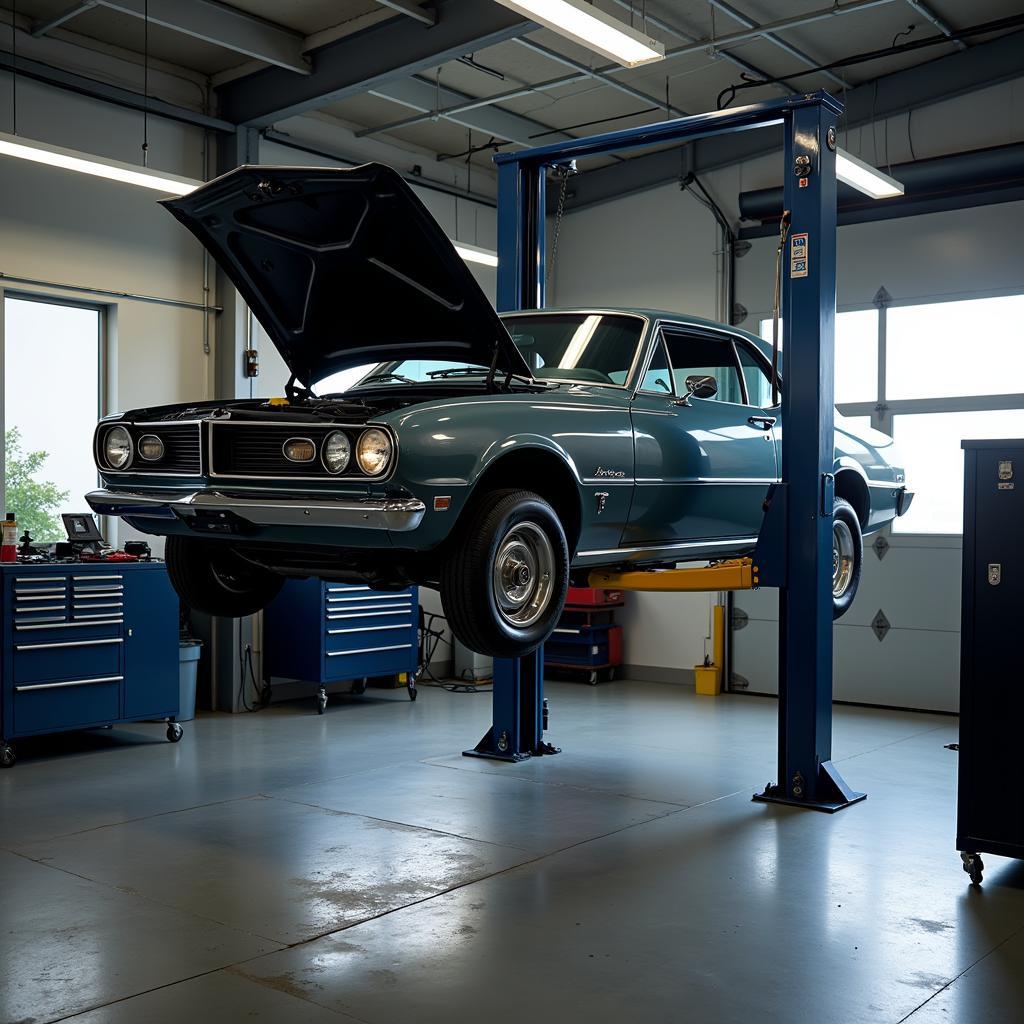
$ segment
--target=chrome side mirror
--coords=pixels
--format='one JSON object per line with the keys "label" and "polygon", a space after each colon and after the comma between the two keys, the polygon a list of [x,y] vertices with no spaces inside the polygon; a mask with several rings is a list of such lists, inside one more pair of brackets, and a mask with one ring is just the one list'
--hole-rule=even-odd
{"label": "chrome side mirror", "polygon": [[691,375],[686,378],[685,383],[688,397],[694,397],[703,399],[712,398],[718,394],[718,385],[715,377],[708,375]]}

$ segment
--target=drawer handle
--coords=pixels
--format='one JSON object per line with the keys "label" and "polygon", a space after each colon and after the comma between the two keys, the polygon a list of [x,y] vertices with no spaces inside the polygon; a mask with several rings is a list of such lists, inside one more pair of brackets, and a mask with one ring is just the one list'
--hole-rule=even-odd
{"label": "drawer handle", "polygon": [[52,601],[56,599],[54,595],[64,596],[66,591],[62,588],[51,588],[32,591],[15,590],[17,601]]}
{"label": "drawer handle", "polygon": [[328,635],[333,635],[359,633],[378,631],[385,631],[412,628],[412,622],[405,622],[405,623],[366,627],[357,627],[333,629],[328,629]]}
{"label": "drawer handle", "polygon": [[123,680],[124,676],[118,675],[116,676],[98,677],[92,678],[49,683],[34,684],[15,686],[15,692],[20,692],[71,687],[112,682],[119,682]]}
{"label": "drawer handle", "polygon": [[123,613],[111,612],[107,612],[90,614],[86,614],[75,612],[74,617],[76,620],[83,619],[109,619],[112,621],[123,621]]}
{"label": "drawer handle", "polygon": [[110,639],[99,639],[93,640],[60,642],[25,645],[15,645],[15,651],[29,651],[60,648],[67,648],[114,644],[123,644],[123,638],[114,638]]}
{"label": "drawer handle", "polygon": [[14,583],[29,583],[64,582],[66,578],[62,576],[60,577],[47,577],[37,576],[24,578],[16,577]]}
{"label": "drawer handle", "polygon": [[123,587],[116,587],[112,588],[75,588],[73,592],[75,598],[104,597],[122,596],[123,592]]}
{"label": "drawer handle", "polygon": [[123,575],[93,575],[77,575],[72,577],[73,580],[78,581],[120,580],[123,580]]}
{"label": "drawer handle", "polygon": [[409,609],[411,606],[409,601],[402,602],[376,605],[354,605],[331,607],[327,609],[328,613],[355,612],[371,612],[376,613],[380,610],[395,609]]}
{"label": "drawer handle", "polygon": [[351,586],[342,586],[328,587],[328,592],[333,593],[357,591],[367,591],[371,589],[369,586],[364,586],[355,585]]}
{"label": "drawer handle", "polygon": [[328,598],[328,603],[364,602],[371,601],[386,601],[403,600],[407,601],[411,600],[411,594],[406,592],[395,592],[384,594],[365,594],[353,597]]}
{"label": "drawer handle", "polygon": [[62,611],[66,610],[66,604],[58,605],[23,606],[15,605],[15,613],[31,613],[49,611]]}
{"label": "drawer handle", "polygon": [[398,645],[393,645],[343,651],[339,651],[327,652],[327,657],[349,656],[366,653],[373,653],[389,651],[411,649],[412,644],[402,644]]}
{"label": "drawer handle", "polygon": [[15,627],[16,631],[46,629],[72,628],[77,627],[97,626],[109,624],[119,624],[123,622],[123,617],[112,618],[104,617],[100,621],[84,622],[60,622],[56,624],[28,625],[17,624]]}
{"label": "drawer handle", "polygon": [[378,617],[409,614],[412,606],[406,605],[405,606],[392,610],[365,612],[358,612],[351,614],[328,614],[327,621],[333,621],[347,619],[361,619],[373,617]]}
{"label": "drawer handle", "polygon": [[108,608],[123,608],[123,602],[119,601],[117,602],[104,602],[85,604],[80,604],[79,602],[75,602],[74,606],[77,615],[77,609],[81,608],[85,609]]}
{"label": "drawer handle", "polygon": [[60,622],[65,622],[65,616],[37,616],[30,618],[15,618],[16,629],[20,623],[37,623]]}

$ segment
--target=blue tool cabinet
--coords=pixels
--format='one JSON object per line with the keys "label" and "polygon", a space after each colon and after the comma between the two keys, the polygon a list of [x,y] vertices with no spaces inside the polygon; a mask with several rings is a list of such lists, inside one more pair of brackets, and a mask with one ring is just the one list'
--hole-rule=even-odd
{"label": "blue tool cabinet", "polygon": [[418,665],[418,588],[412,587],[399,591],[375,591],[367,586],[308,579],[287,581],[279,594],[264,613],[264,676],[310,681],[319,685],[318,708],[321,714],[326,706],[326,684],[352,679],[360,693],[367,677],[407,675],[410,699],[416,699],[415,678]]}
{"label": "blue tool cabinet", "polygon": [[156,719],[168,720],[168,740],[177,741],[182,735],[181,725],[173,721],[178,713],[178,602],[162,563],[99,563],[0,565],[0,628],[2,632],[2,701],[0,705],[0,762],[5,768],[15,762],[11,740],[41,734],[110,725],[126,721]]}

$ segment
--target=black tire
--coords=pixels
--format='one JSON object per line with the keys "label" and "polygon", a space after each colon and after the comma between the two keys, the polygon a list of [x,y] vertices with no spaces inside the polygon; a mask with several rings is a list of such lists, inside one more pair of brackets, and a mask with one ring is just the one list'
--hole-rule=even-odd
{"label": "black tire", "polygon": [[283,584],[283,578],[249,563],[238,556],[226,543],[185,537],[171,536],[166,538],[165,557],[169,579],[181,599],[194,610],[216,616],[236,618],[253,614],[263,609],[277,594]]}
{"label": "black tire", "polygon": [[183,727],[178,723],[173,722],[167,724],[166,736],[167,740],[172,743],[176,743],[180,741],[183,735]]}
{"label": "black tire", "polygon": [[[855,599],[861,577],[863,562],[863,537],[859,519],[852,505],[845,500],[837,498],[834,503],[833,524],[833,621],[847,612]],[[841,562],[847,563],[844,568],[839,567]]]}
{"label": "black tire", "polygon": [[[568,585],[569,553],[564,531],[552,506],[536,493],[518,489],[491,490],[477,497],[460,526],[458,542],[449,549],[440,573],[440,593],[445,615],[454,634],[472,651],[493,657],[520,657],[533,651],[545,641],[555,627],[562,612]],[[494,576],[498,559],[509,569],[508,588],[500,600]],[[526,595],[521,606],[516,604],[520,590]],[[532,575],[532,568],[543,570]]]}

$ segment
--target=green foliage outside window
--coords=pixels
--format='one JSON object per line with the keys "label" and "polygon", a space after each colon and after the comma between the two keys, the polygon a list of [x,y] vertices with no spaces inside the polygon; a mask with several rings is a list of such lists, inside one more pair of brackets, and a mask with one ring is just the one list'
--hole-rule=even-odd
{"label": "green foliage outside window", "polygon": [[5,485],[6,503],[4,511],[16,513],[19,535],[27,528],[34,541],[42,542],[64,540],[65,534],[56,510],[68,499],[68,492],[60,490],[54,483],[38,478],[49,453],[43,451],[23,452],[19,429],[15,427],[5,432]]}

